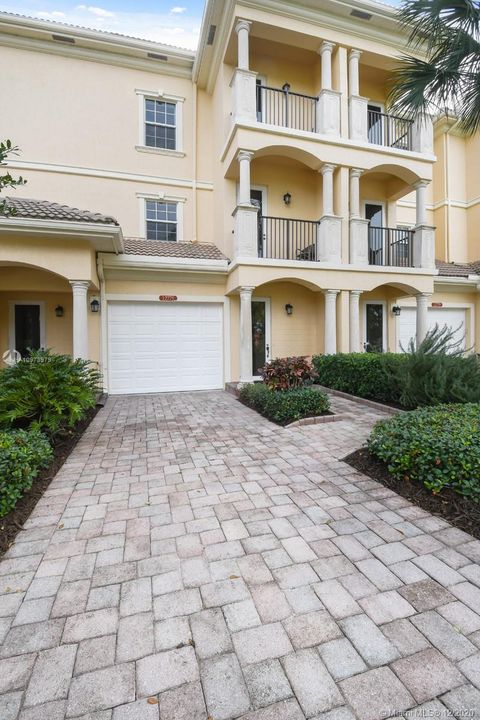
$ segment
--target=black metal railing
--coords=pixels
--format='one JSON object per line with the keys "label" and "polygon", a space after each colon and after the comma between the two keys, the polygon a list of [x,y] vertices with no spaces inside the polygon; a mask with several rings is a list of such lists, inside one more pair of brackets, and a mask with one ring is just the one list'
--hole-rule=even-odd
{"label": "black metal railing", "polygon": [[374,227],[370,226],[368,229],[369,251],[369,265],[404,267],[413,267],[413,241],[414,231],[407,229],[400,228]]}
{"label": "black metal railing", "polygon": [[317,237],[319,221],[312,221],[277,217],[259,216],[258,225],[258,258],[317,261]]}
{"label": "black metal railing", "polygon": [[404,150],[413,150],[412,134],[413,121],[408,119],[371,110],[368,110],[368,139],[370,143],[383,146],[392,147]]}
{"label": "black metal railing", "polygon": [[257,110],[257,120],[263,123],[311,132],[316,132],[317,97],[298,93],[290,91],[290,85],[286,84],[281,89],[257,84],[257,96],[256,100]]}

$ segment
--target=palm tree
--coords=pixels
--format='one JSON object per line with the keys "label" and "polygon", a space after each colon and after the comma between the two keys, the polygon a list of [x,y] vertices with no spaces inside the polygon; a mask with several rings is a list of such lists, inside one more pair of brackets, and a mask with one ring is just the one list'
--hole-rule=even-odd
{"label": "palm tree", "polygon": [[399,21],[409,34],[408,45],[413,54],[403,55],[399,68],[394,73],[389,97],[393,112],[401,115],[420,116],[436,112],[454,113],[463,131],[467,134],[473,134],[480,126],[480,2],[471,0],[404,0],[398,12]]}

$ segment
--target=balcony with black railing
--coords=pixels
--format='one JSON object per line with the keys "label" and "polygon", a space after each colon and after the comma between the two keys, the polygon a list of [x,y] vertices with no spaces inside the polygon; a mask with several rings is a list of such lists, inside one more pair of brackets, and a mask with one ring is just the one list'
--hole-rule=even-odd
{"label": "balcony with black railing", "polygon": [[257,120],[263,123],[281,127],[310,132],[318,132],[317,123],[317,97],[291,91],[290,86],[287,82],[282,88],[278,88],[257,84],[256,91],[256,98]]}
{"label": "balcony with black railing", "polygon": [[413,267],[413,245],[414,231],[409,229],[399,228],[377,227],[370,226],[368,229],[368,248],[369,264],[377,266]]}
{"label": "balcony with black railing", "polygon": [[381,112],[368,108],[368,139],[369,143],[376,145],[410,151],[413,150],[413,121],[405,118]]}
{"label": "balcony with black railing", "polygon": [[317,261],[317,240],[319,221],[314,221],[266,216],[258,216],[258,257],[271,259]]}

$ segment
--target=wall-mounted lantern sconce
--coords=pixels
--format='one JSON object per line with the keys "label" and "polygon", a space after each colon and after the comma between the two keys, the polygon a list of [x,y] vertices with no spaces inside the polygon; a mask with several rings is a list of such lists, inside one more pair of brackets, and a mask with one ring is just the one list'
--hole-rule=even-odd
{"label": "wall-mounted lantern sconce", "polygon": [[98,299],[97,298],[93,298],[90,303],[90,308],[92,313],[98,313],[100,308],[100,303]]}
{"label": "wall-mounted lantern sconce", "polygon": [[401,307],[397,305],[394,305],[392,308],[392,312],[394,316],[400,316],[401,312]]}
{"label": "wall-mounted lantern sconce", "polygon": [[283,196],[283,200],[286,206],[288,206],[290,205],[292,196],[291,195],[289,192],[286,192]]}
{"label": "wall-mounted lantern sconce", "polygon": [[287,93],[290,91],[290,87],[291,87],[290,83],[286,82],[282,87],[282,90]]}
{"label": "wall-mounted lantern sconce", "polygon": [[287,315],[291,316],[293,313],[293,305],[292,305],[289,303],[288,302],[285,306],[285,310]]}
{"label": "wall-mounted lantern sconce", "polygon": [[63,317],[64,315],[64,310],[63,306],[59,305],[55,307],[55,313],[56,317]]}

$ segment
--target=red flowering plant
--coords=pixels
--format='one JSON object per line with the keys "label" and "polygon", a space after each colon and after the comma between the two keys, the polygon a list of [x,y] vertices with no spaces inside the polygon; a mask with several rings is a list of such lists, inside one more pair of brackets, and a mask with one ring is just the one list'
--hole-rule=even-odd
{"label": "red flowering plant", "polygon": [[310,361],[304,356],[295,356],[297,357],[277,358],[258,370],[266,386],[271,390],[275,390],[284,391],[296,388],[300,388],[313,382],[316,377],[316,373]]}

